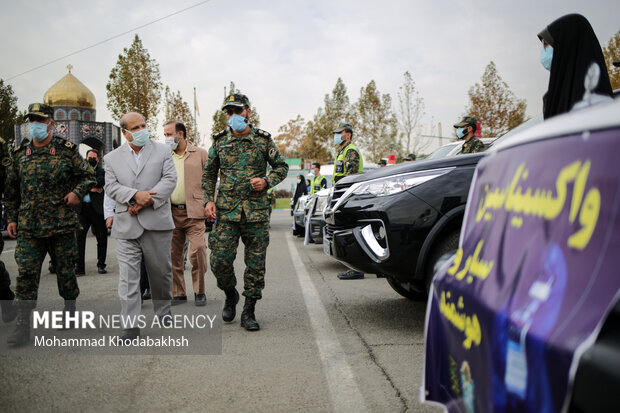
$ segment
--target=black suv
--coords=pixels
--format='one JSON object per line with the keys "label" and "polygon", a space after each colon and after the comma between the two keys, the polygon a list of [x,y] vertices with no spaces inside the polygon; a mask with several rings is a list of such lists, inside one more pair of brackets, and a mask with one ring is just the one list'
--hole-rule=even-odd
{"label": "black suv", "polygon": [[433,160],[410,162],[344,178],[335,185],[328,200],[329,204],[324,213],[326,224],[323,247],[326,253],[351,268],[367,273],[384,274],[393,289],[405,297],[415,300],[426,299],[435,264],[447,252],[457,249],[460,230],[469,189],[476,166],[485,153],[478,153]]}

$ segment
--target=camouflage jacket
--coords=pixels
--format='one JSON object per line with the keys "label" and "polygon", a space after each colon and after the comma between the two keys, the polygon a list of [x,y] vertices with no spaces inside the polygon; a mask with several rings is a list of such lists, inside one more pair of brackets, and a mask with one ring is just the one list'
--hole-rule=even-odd
{"label": "camouflage jacket", "polygon": [[6,177],[7,168],[11,163],[11,159],[8,153],[7,146],[5,140],[0,137],[0,199],[2,198],[2,194],[4,193]]}
{"label": "camouflage jacket", "polygon": [[474,137],[472,137],[469,141],[465,142],[464,143],[460,152],[460,154],[468,154],[473,153],[480,152],[484,150],[484,144],[478,139]]}
{"label": "camouflage jacket", "polygon": [[[208,158],[203,171],[202,184],[204,199],[204,204],[215,200],[215,194],[216,184],[219,172],[220,181],[216,199],[217,220],[239,222],[243,211],[248,222],[269,221],[269,203],[267,191],[278,184],[287,176],[288,166],[279,152],[269,133],[253,127],[249,135],[242,137],[234,136],[230,130],[223,131],[213,136],[214,142],[208,153]],[[266,178],[269,186],[260,191],[253,190],[249,180],[256,177]],[[266,175],[268,163],[273,169]]]}
{"label": "camouflage jacket", "polygon": [[59,137],[53,137],[49,144],[40,148],[35,148],[32,143],[26,140],[22,145],[14,150],[8,166],[5,193],[5,205],[8,222],[17,222],[18,232],[27,237],[36,238],[71,232],[75,230],[78,224],[77,214],[73,208],[67,206],[63,198],[70,192],[74,192],[80,200],[96,183],[94,170],[79,154],[76,145]]}

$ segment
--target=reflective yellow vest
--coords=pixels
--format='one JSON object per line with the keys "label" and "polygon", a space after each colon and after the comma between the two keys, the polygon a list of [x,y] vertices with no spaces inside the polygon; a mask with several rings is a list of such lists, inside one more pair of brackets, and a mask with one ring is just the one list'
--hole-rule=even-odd
{"label": "reflective yellow vest", "polygon": [[362,155],[355,145],[353,143],[349,143],[338,155],[334,166],[333,183],[337,182],[341,178],[348,175],[353,174],[346,171],[345,158],[346,153],[350,150],[354,150],[358,153],[359,157],[359,166],[358,171],[353,173],[363,173],[363,160]]}
{"label": "reflective yellow vest", "polygon": [[325,177],[321,175],[318,175],[311,180],[311,187],[310,194],[313,194],[321,190],[322,182],[325,181]]}

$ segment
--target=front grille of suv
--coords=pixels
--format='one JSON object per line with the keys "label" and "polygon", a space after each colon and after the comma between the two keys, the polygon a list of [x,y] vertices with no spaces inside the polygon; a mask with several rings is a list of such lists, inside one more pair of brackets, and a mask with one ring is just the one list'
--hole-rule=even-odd
{"label": "front grille of suv", "polygon": [[343,230],[346,229],[342,226],[340,226],[329,224],[327,225],[326,226],[326,235],[331,239],[332,236],[335,231]]}
{"label": "front grille of suv", "polygon": [[328,201],[328,208],[331,210],[340,198],[352,184],[343,184],[337,185],[335,186],[330,198]]}

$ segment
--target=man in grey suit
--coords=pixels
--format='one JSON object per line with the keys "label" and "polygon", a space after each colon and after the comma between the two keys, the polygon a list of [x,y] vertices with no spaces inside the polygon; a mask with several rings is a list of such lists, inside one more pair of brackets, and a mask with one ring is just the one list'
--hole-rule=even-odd
{"label": "man in grey suit", "polygon": [[130,112],[121,117],[120,126],[127,142],[104,157],[106,167],[105,192],[116,204],[111,236],[117,239],[117,258],[119,266],[119,282],[118,291],[121,302],[121,314],[127,322],[123,322],[123,329],[120,339],[132,339],[139,336],[140,332],[135,322],[141,311],[140,282],[140,265],[143,254],[147,270],[155,313],[163,322],[170,313],[170,303],[172,296],[171,249],[172,231],[174,227],[169,199],[176,185],[177,175],[169,146],[150,140],[144,117],[137,112]]}

